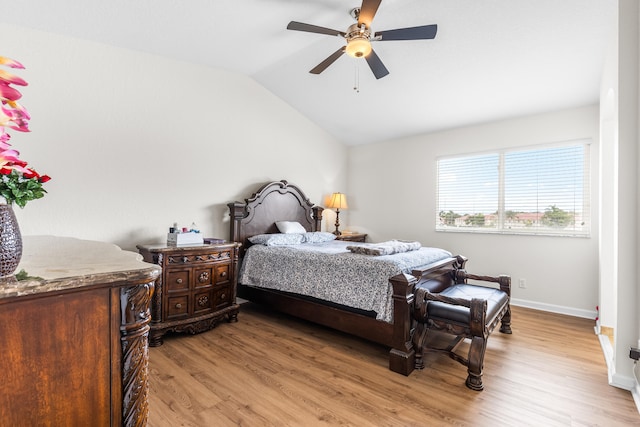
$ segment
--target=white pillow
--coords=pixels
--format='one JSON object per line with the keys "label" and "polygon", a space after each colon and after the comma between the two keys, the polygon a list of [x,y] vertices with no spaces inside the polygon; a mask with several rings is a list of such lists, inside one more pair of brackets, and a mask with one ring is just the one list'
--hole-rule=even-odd
{"label": "white pillow", "polygon": [[328,232],[308,232],[304,234],[304,243],[321,243],[331,241],[336,239],[336,235]]}
{"label": "white pillow", "polygon": [[283,234],[276,233],[272,234],[262,234],[253,236],[248,239],[251,243],[255,244],[259,244],[269,246],[292,245],[297,245],[303,243],[305,237],[301,234]]}
{"label": "white pillow", "polygon": [[302,234],[308,232],[299,222],[291,221],[276,221],[276,226],[281,233],[287,234],[291,234],[293,233],[298,234]]}

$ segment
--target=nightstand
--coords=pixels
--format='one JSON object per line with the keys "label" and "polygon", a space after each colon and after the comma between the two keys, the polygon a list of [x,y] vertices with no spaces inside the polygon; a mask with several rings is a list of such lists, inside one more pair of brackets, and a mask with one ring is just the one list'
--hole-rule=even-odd
{"label": "nightstand", "polygon": [[162,266],[162,273],[157,281],[151,303],[151,319],[149,337],[149,346],[162,346],[164,334],[168,332],[185,332],[193,334],[203,332],[215,327],[217,323],[224,319],[230,322],[237,321],[239,306],[236,301],[236,280],[239,243],[226,243],[222,244],[183,246],[149,245],[137,246],[145,261]]}
{"label": "nightstand", "polygon": [[336,237],[336,240],[348,241],[353,242],[365,242],[366,240],[367,234],[361,233],[350,233],[346,234],[342,234]]}

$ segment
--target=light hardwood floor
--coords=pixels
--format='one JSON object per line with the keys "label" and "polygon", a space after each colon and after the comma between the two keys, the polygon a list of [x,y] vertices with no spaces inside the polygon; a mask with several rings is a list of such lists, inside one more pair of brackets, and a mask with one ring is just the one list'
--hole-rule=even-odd
{"label": "light hardwood floor", "polygon": [[503,335],[496,330],[489,338],[485,361],[484,392],[475,392],[465,388],[466,368],[444,355],[432,353],[425,358],[426,368],[407,377],[388,371],[386,348],[341,333],[268,311],[249,303],[242,306],[238,323],[223,323],[211,331],[197,335],[166,336],[164,345],[150,349],[150,427],[179,426],[441,426],[619,426],[640,425],[640,417],[629,392],[607,385],[606,366],[590,320],[513,307],[513,335]]}

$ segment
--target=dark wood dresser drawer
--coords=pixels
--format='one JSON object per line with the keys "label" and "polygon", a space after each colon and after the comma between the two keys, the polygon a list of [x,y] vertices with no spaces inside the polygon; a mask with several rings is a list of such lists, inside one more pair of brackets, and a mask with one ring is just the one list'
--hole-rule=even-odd
{"label": "dark wood dresser drawer", "polygon": [[167,301],[166,318],[169,319],[188,316],[189,310],[189,295],[182,295],[180,296],[168,296]]}
{"label": "dark wood dresser drawer", "polygon": [[208,289],[194,294],[194,313],[201,314],[210,311],[214,308],[213,303],[213,288]]}
{"label": "dark wood dresser drawer", "polygon": [[205,268],[199,268],[195,269],[194,279],[195,277],[194,286],[196,288],[210,286],[213,284],[213,267],[207,267]]}
{"label": "dark wood dresser drawer", "polygon": [[230,305],[232,301],[232,295],[230,286],[224,286],[220,287],[216,287],[214,293],[214,308],[218,309],[226,307]]}
{"label": "dark wood dresser drawer", "polygon": [[168,271],[166,275],[166,288],[168,292],[175,291],[184,291],[189,289],[190,282],[189,269],[184,271]]}
{"label": "dark wood dresser drawer", "polygon": [[228,283],[228,282],[230,278],[230,274],[229,270],[231,266],[230,264],[223,264],[215,267],[215,283],[218,284]]}

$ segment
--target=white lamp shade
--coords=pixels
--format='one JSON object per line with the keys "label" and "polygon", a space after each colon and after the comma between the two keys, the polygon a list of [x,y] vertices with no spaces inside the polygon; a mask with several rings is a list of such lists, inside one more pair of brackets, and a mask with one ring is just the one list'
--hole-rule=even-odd
{"label": "white lamp shade", "polygon": [[347,202],[346,195],[342,193],[336,192],[331,195],[330,200],[327,207],[331,209],[336,209],[338,210],[343,209],[348,209],[348,205]]}

